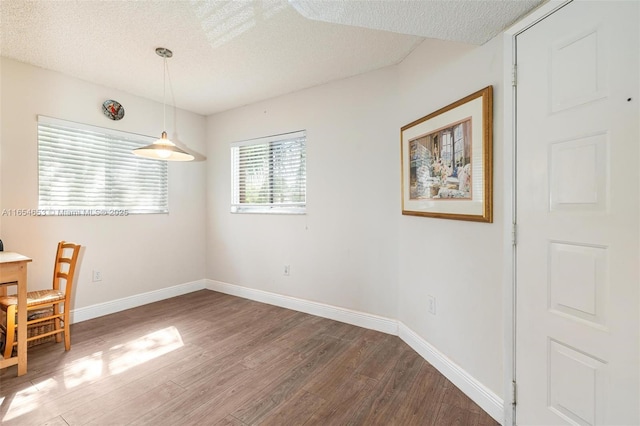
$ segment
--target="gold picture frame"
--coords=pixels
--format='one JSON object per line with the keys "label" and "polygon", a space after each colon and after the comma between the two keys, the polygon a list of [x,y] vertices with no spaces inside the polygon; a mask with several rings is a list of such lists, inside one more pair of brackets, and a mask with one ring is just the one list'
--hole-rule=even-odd
{"label": "gold picture frame", "polygon": [[493,121],[492,86],[488,86],[401,128],[402,214],[420,216],[491,223],[493,219],[492,201],[493,179],[492,131]]}

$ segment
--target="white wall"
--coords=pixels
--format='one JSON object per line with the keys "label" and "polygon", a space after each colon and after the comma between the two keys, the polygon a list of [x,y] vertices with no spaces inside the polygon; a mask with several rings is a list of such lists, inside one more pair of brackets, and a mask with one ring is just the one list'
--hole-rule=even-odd
{"label": "white wall", "polygon": [[[437,41],[425,42],[399,65],[273,99],[207,118],[178,110],[178,135],[190,148],[206,153],[208,163],[170,163],[170,215],[131,216],[126,218],[2,217],[0,235],[8,248],[34,257],[29,276],[49,284],[54,243],[64,238],[85,244],[75,308],[82,307],[204,278],[398,319],[497,395],[502,395],[502,182],[502,43],[499,37],[480,47]],[[401,216],[399,127],[490,84],[494,86],[494,224]],[[160,134],[161,104],[8,60],[2,59],[0,208],[37,208],[37,161],[36,114],[41,114],[150,135]],[[230,142],[303,129],[307,130],[308,203],[306,216],[230,214]],[[123,103],[128,114],[118,123],[107,121],[99,110],[102,101],[111,97]],[[426,313],[427,294],[437,298],[437,316]],[[105,281],[91,284],[92,269],[102,270]],[[291,265],[291,276],[282,275],[283,264]]]}
{"label": "white wall", "polygon": [[[207,278],[398,319],[496,394],[502,396],[502,220],[502,121],[502,43],[499,37],[480,47],[437,41],[426,41],[399,65],[208,117]],[[402,216],[400,201],[400,127],[488,85],[494,85],[494,224],[488,224]],[[302,129],[308,130],[308,201],[307,216],[231,215],[229,142]],[[428,314],[426,307],[429,293],[437,298],[437,316]],[[291,277],[282,276],[282,264],[291,264]]]}
{"label": "white wall", "polygon": [[[1,220],[0,237],[5,244],[5,250],[19,252],[34,258],[28,270],[30,289],[50,286],[56,242],[63,239],[77,242],[85,247],[82,255],[73,309],[81,308],[200,279],[205,275],[205,242],[203,228],[205,213],[205,162],[171,163],[169,167],[169,193],[170,213],[165,215],[136,215],[125,217],[24,217],[4,216]],[[160,135],[162,128],[162,104],[8,59],[1,58],[1,114],[0,210],[21,209],[36,209],[38,200],[37,142],[37,114],[152,136]],[[173,110],[167,108],[167,132],[198,152],[205,152],[205,118],[196,114],[179,110],[173,127]],[[107,99],[117,99],[127,110],[123,120],[115,122],[107,119],[101,112],[101,103]],[[96,283],[90,282],[93,268],[103,273],[103,281]]]}
{"label": "white wall", "polygon": [[[392,68],[336,82],[213,116],[208,119],[208,155],[207,278],[394,318],[397,305],[396,218],[398,210],[398,127],[388,125],[389,117],[394,115],[397,105],[396,70]],[[307,130],[307,214],[302,216],[230,214],[230,142],[302,129]],[[290,277],[282,276],[283,264],[291,265]]]}
{"label": "white wall", "polygon": [[[399,318],[402,322],[498,395],[502,395],[503,353],[502,287],[503,257],[503,104],[502,37],[497,37],[484,45],[473,49],[459,49],[458,54],[449,46],[434,44],[422,46],[411,54],[399,67],[401,97],[398,107],[406,124],[489,85],[494,87],[493,133],[494,197],[493,203],[494,223],[490,224],[407,216],[399,216],[398,254]],[[427,313],[427,295],[436,297],[436,316]],[[441,58],[447,58],[447,63],[438,67]]]}

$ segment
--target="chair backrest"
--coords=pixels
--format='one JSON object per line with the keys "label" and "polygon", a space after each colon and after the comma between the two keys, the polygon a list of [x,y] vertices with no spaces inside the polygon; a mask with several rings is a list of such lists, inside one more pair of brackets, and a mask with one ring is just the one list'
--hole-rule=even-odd
{"label": "chair backrest", "polygon": [[[68,303],[71,293],[75,275],[75,270],[81,246],[70,242],[61,241],[58,244],[56,255],[53,278],[53,289],[58,290],[62,290],[65,294],[65,302]],[[64,283],[62,286],[61,283],[64,279]]]}

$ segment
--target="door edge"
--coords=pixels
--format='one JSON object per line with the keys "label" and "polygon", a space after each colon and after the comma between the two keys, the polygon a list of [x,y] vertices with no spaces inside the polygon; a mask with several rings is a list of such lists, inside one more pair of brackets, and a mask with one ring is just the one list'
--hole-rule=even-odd
{"label": "door edge", "polygon": [[517,318],[516,257],[517,242],[514,237],[517,224],[517,214],[516,207],[517,193],[516,189],[517,175],[516,161],[517,145],[516,135],[517,79],[516,67],[517,61],[517,46],[516,39],[518,35],[568,4],[574,0],[552,0],[545,3],[503,32],[503,93],[504,111],[503,115],[504,153],[503,161],[504,173],[504,187],[503,192],[504,206],[503,241],[503,324],[504,335],[503,392],[504,410],[503,425],[517,425],[516,415],[517,407],[515,399],[516,367],[517,333],[516,322]]}

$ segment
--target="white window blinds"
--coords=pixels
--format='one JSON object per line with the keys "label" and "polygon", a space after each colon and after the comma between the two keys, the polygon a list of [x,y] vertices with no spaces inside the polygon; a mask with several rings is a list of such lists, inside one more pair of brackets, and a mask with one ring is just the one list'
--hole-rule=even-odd
{"label": "white window blinds", "polygon": [[296,132],[233,143],[231,147],[232,173],[232,197],[231,212],[238,213],[246,212],[261,213],[285,213],[300,214],[305,213],[306,205],[306,131]]}
{"label": "white window blinds", "polygon": [[39,209],[55,215],[55,211],[101,209],[114,209],[125,211],[129,214],[144,213],[168,213],[168,175],[166,162],[141,158],[131,154],[132,149],[152,143],[154,138],[45,117],[38,116]]}

